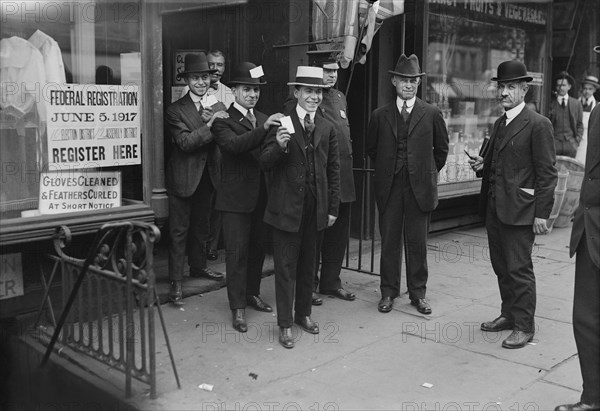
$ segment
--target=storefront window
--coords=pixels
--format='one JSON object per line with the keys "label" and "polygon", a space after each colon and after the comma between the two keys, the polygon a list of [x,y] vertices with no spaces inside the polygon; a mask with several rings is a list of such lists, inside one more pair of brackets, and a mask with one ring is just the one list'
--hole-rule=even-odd
{"label": "storefront window", "polygon": [[[458,2],[450,0],[429,0],[429,32],[426,52],[428,61],[426,98],[442,110],[448,129],[450,139],[449,154],[446,167],[440,173],[440,185],[476,181],[476,177],[468,165],[466,152],[477,155],[484,140],[489,134],[495,121],[504,112],[495,99],[495,83],[490,80],[496,75],[496,68],[502,61],[516,59],[524,62],[534,80],[530,84],[530,88],[525,101],[539,111],[542,96],[543,72],[545,58],[546,4],[510,3],[495,1],[471,2]],[[478,191],[478,186],[472,185],[471,190]]]}
{"label": "storefront window", "polygon": [[1,183],[0,188],[0,218],[7,219],[118,207],[144,200],[141,167],[141,99],[140,11],[138,2],[79,1],[2,2],[0,13],[0,77],[1,81],[0,142]]}

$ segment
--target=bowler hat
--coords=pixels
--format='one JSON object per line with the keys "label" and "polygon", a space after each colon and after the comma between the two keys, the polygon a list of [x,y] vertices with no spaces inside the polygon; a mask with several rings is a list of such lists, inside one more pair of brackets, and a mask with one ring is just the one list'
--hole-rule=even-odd
{"label": "bowler hat", "polygon": [[208,63],[206,55],[203,51],[199,53],[189,53],[185,55],[184,64],[184,71],[178,75],[182,76],[191,73],[214,73],[218,71],[216,69],[210,69]]}
{"label": "bowler hat", "polygon": [[260,82],[260,75],[253,74],[252,70],[258,68],[261,75],[262,73],[262,66],[257,66],[250,62],[242,62],[234,70],[228,85],[233,86],[240,84],[247,85],[263,85],[267,82]]}
{"label": "bowler hat", "polygon": [[337,60],[332,54],[340,51],[338,50],[308,50],[307,53],[312,61],[311,65],[322,67],[323,69],[334,70],[338,70],[340,67]]}
{"label": "bowler hat", "polygon": [[566,71],[562,71],[558,73],[558,75],[554,78],[554,82],[559,79],[566,79],[572,87],[575,85],[575,81],[573,77]]}
{"label": "bowler hat", "polygon": [[327,88],[328,86],[324,83],[323,78],[323,70],[321,67],[303,66],[298,66],[297,69],[295,81],[289,82],[288,81],[287,85],[314,87]]}
{"label": "bowler hat", "polygon": [[413,54],[409,57],[402,53],[397,62],[394,70],[388,70],[389,74],[406,77],[411,77],[411,78],[424,76],[425,73],[420,72],[419,62],[417,56]]}
{"label": "bowler hat", "polygon": [[584,84],[589,84],[593,86],[597,89],[600,88],[600,84],[597,77],[590,75],[588,76],[586,76],[581,82],[582,86]]}
{"label": "bowler hat", "polygon": [[502,82],[515,81],[520,80],[528,82],[532,81],[532,77],[528,75],[527,70],[525,64],[519,61],[515,60],[503,61],[505,62],[500,63],[497,69],[497,77],[492,77],[491,81]]}

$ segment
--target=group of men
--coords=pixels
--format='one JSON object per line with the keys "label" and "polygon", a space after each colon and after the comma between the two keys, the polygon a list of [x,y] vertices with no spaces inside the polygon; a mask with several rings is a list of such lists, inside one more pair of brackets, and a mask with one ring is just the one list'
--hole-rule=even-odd
{"label": "group of men", "polygon": [[[173,301],[180,301],[184,257],[187,253],[191,273],[207,274],[203,253],[207,230],[206,221],[197,215],[206,211],[211,193],[216,189],[215,207],[222,212],[226,252],[227,290],[234,328],[240,332],[247,331],[245,307],[249,305],[260,311],[271,312],[272,308],[260,297],[260,282],[268,225],[272,234],[279,343],[286,348],[295,347],[291,329],[294,322],[308,333],[319,333],[318,324],[311,318],[312,306],[323,303],[314,290],[346,300],[354,300],[356,296],[343,288],[339,277],[348,233],[349,204],[355,199],[350,138],[345,96],[335,88],[338,63],[328,59],[313,66],[298,66],[295,78],[287,84],[294,87],[282,113],[267,115],[255,109],[263,82],[263,68],[247,61],[237,66],[228,84],[235,100],[226,110],[211,109],[206,98],[213,70],[203,53],[186,55],[184,77],[191,91],[167,109],[167,128],[174,146],[167,170],[167,180],[170,197],[170,270]],[[532,79],[522,61],[507,61],[500,64],[493,81],[497,83],[497,98],[506,113],[495,122],[487,149],[469,161],[474,171],[483,177],[480,199],[489,239],[491,263],[498,279],[501,300],[500,317],[480,324],[485,332],[513,331],[501,344],[506,348],[521,348],[533,339],[536,292],[531,253],[536,234],[546,234],[557,180],[555,138],[557,133],[549,119],[526,107],[524,99]],[[400,269],[405,249],[407,286],[411,303],[422,315],[433,312],[425,293],[428,274],[426,248],[430,215],[438,203],[437,180],[448,153],[448,133],[440,110],[416,97],[422,75],[417,57],[401,55],[394,69],[389,71],[397,99],[373,112],[368,126],[367,150],[374,166],[374,181],[382,244],[379,312],[389,313],[400,290]],[[589,409],[598,405],[598,292],[599,242],[598,131],[600,111],[596,108],[591,115],[585,177],[581,206],[575,216],[571,251],[577,253],[574,316],[575,333],[584,377],[584,393],[580,402],[559,409]],[[321,277],[317,276],[320,261]]]}

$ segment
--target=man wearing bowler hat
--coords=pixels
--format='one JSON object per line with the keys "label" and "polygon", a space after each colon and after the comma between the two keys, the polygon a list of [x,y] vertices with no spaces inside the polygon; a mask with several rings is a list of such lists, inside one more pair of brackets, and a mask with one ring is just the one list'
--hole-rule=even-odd
{"label": "man wearing bowler hat", "polygon": [[208,218],[210,207],[210,197],[220,180],[217,148],[211,129],[215,118],[224,118],[229,115],[224,111],[215,112],[209,107],[203,107],[201,103],[202,98],[208,91],[211,70],[204,53],[190,54],[185,55],[183,77],[190,91],[167,108],[165,118],[167,132],[172,144],[171,153],[167,164],[166,183],[169,196],[169,232],[170,236],[169,257],[169,274],[171,282],[170,298],[175,303],[179,304],[182,297],[182,281],[187,242],[188,260],[190,267],[190,276],[222,280],[223,274],[214,272],[206,266],[206,255],[205,244],[208,237]]}
{"label": "man wearing bowler hat", "polygon": [[556,98],[551,101],[550,106],[549,117],[552,123],[554,130],[554,139],[556,150],[556,155],[568,156],[574,158],[583,136],[583,112],[582,107],[579,101],[568,94],[569,90],[574,87],[574,78],[567,72],[562,70],[554,80],[555,88]]}
{"label": "man wearing bowler hat", "polygon": [[527,108],[524,101],[532,77],[528,75],[526,67],[520,60],[503,61],[498,67],[497,76],[491,79],[497,82],[497,99],[506,112],[495,122],[486,153],[469,160],[472,168],[483,177],[480,195],[480,212],[485,218],[492,266],[497,277],[501,300],[501,312],[499,317],[481,324],[481,329],[490,333],[505,330],[513,331],[502,343],[503,348],[521,348],[533,339],[535,330],[534,318],[536,305],[536,288],[531,255],[536,234],[544,234],[548,232],[547,222],[554,202],[554,191],[557,181],[557,171],[555,165],[555,153],[551,123],[547,118]]}
{"label": "man wearing bowler hat", "polygon": [[446,126],[440,110],[416,97],[421,78],[426,73],[421,73],[417,56],[413,54],[409,58],[402,54],[398,60],[395,69],[388,72],[392,75],[391,82],[396,92],[396,100],[374,111],[369,122],[367,140],[367,152],[374,162],[375,174],[374,178],[376,201],[379,212],[379,221],[382,243],[380,267],[381,275],[381,298],[378,304],[378,310],[383,313],[392,311],[394,298],[400,295],[400,270],[402,263],[402,246],[406,251],[406,276],[410,302],[421,314],[429,314],[433,311],[426,297],[426,286],[428,277],[427,256],[427,241],[430,215],[438,203],[437,187],[438,173],[444,165],[448,154],[448,136]]}
{"label": "man wearing bowler hat", "polygon": [[313,283],[316,267],[316,245],[323,230],[335,223],[338,214],[340,185],[338,144],[334,125],[321,116],[315,116],[322,99],[323,90],[326,86],[323,80],[323,69],[319,67],[298,66],[295,80],[287,84],[295,86],[294,95],[298,102],[290,111],[286,111],[287,116],[280,119],[282,126],[271,128],[260,158],[261,166],[269,172],[268,199],[264,221],[273,227],[274,255],[276,290],[277,320],[279,327],[279,343],[286,348],[294,348],[291,328],[293,321],[308,333],[317,334],[319,330],[318,324],[311,319]]}
{"label": "man wearing bowler hat", "polygon": [[279,126],[279,119],[284,114],[278,113],[268,116],[255,109],[260,96],[260,86],[267,83],[261,81],[262,67],[249,62],[243,62],[236,68],[228,84],[233,93],[235,100],[228,110],[229,118],[215,120],[212,129],[217,143],[222,154],[221,183],[216,195],[215,209],[221,212],[223,231],[226,249],[226,276],[228,297],[233,319],[233,327],[240,332],[247,332],[245,307],[249,305],[259,311],[272,312],[272,308],[259,296],[267,233],[266,225],[262,222],[267,198],[264,174],[260,169],[258,161],[261,146],[271,126]]}
{"label": "man wearing bowler hat", "polygon": [[[571,411],[600,410],[600,246],[600,106],[596,105],[590,116],[588,136],[589,140],[583,181],[578,208],[575,213],[570,242],[570,256],[576,255],[575,278],[573,309],[573,328],[583,382],[583,390],[579,403],[559,405],[554,411]],[[600,46],[595,46],[594,51],[600,55]]]}

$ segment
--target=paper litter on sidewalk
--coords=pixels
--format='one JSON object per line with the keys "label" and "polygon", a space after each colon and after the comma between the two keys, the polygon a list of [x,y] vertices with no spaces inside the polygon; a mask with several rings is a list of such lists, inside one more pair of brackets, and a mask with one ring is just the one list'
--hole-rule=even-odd
{"label": "paper litter on sidewalk", "polygon": [[426,382],[422,384],[423,387],[428,388],[432,388],[433,386],[433,384]]}
{"label": "paper litter on sidewalk", "polygon": [[198,388],[207,391],[212,391],[214,387],[214,385],[205,383],[203,383],[199,385]]}

